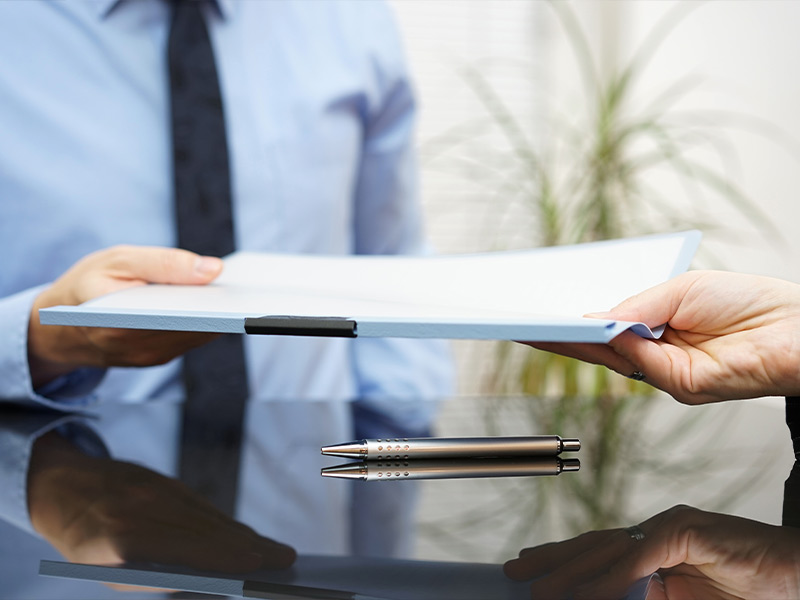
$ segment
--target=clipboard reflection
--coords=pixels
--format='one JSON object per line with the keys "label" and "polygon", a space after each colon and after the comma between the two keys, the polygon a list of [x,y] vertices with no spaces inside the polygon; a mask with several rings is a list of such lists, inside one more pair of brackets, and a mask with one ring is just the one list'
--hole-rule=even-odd
{"label": "clipboard reflection", "polygon": [[523,477],[557,475],[563,472],[572,472],[580,470],[580,460],[575,458],[545,457],[532,457],[454,459],[446,460],[391,460],[355,462],[323,468],[320,473],[324,477],[351,479],[366,481],[384,481],[502,477]]}

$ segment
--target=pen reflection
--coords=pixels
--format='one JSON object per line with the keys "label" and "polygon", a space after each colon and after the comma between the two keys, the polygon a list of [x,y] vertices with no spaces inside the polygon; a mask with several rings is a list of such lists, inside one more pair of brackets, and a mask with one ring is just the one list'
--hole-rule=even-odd
{"label": "pen reflection", "polygon": [[575,458],[551,457],[480,458],[439,460],[391,460],[354,462],[321,469],[321,476],[328,477],[372,481],[382,481],[503,477],[524,477],[556,475],[566,471],[571,472],[580,470],[580,461]]}

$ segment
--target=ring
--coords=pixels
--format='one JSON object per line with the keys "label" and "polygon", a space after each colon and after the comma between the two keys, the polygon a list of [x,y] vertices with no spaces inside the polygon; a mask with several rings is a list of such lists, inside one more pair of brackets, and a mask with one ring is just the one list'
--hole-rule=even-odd
{"label": "ring", "polygon": [[645,379],[647,377],[641,372],[639,371],[635,371],[630,375],[627,377],[629,378],[636,381],[641,381]]}
{"label": "ring", "polygon": [[632,540],[638,542],[644,540],[646,536],[644,532],[638,525],[634,525],[626,528],[624,530],[629,536]]}

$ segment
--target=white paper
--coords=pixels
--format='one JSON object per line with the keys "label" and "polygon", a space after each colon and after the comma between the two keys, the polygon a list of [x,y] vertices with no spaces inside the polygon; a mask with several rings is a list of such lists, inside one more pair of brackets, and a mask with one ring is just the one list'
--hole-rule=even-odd
{"label": "white paper", "polygon": [[[42,310],[42,323],[82,325],[243,332],[240,319],[270,315],[338,317],[356,320],[360,336],[445,337],[580,341],[590,331],[607,338],[632,325],[582,319],[585,313],[608,310],[626,298],[666,280],[686,269],[700,240],[698,231],[613,241],[510,252],[424,257],[390,256],[334,256],[267,254],[240,252],[227,257],[222,275],[209,286],[147,285],[104,296],[75,307]],[[535,337],[540,324],[544,337]]]}

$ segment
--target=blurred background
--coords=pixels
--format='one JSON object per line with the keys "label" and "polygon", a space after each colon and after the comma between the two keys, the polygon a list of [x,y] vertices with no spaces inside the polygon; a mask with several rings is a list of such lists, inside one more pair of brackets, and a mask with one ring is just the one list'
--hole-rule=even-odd
{"label": "blurred background", "polygon": [[[757,273],[800,281],[800,240],[792,232],[800,217],[800,110],[800,77],[794,65],[800,46],[795,24],[800,22],[800,3],[763,1],[667,2],[606,1],[572,2],[461,0],[391,0],[403,32],[420,102],[418,135],[429,236],[440,252],[470,252],[566,243],[696,227],[705,235],[695,266]],[[486,388],[495,368],[486,362],[486,344],[461,343],[457,349],[462,366],[461,390],[468,394]]]}
{"label": "blurred background", "polygon": [[[800,3],[763,1],[661,2],[620,1],[558,2],[516,0],[391,0],[403,32],[420,102],[418,134],[428,232],[438,252],[477,252],[560,244],[696,228],[705,234],[694,268],[716,268],[774,276],[800,282],[800,240],[792,233],[800,218],[800,75],[793,64],[800,51]],[[604,527],[616,526],[672,506],[677,489],[682,502],[779,524],[781,495],[757,496],[755,489],[780,489],[794,459],[783,421],[783,398],[698,407],[681,406],[649,387],[598,369],[508,343],[456,342],[460,395],[482,401],[452,403],[459,411],[442,414],[439,433],[458,435],[553,433],[582,437],[581,476],[560,479],[570,493],[556,492],[556,481],[504,482],[475,502],[498,507],[497,514],[519,514],[519,522],[487,523],[477,510],[453,513],[453,506],[472,493],[456,484],[423,494],[423,519],[436,535],[423,537],[419,554],[481,560],[502,558],[481,554],[482,537],[503,530],[509,549]],[[745,478],[730,469],[736,464],[762,465]]]}

